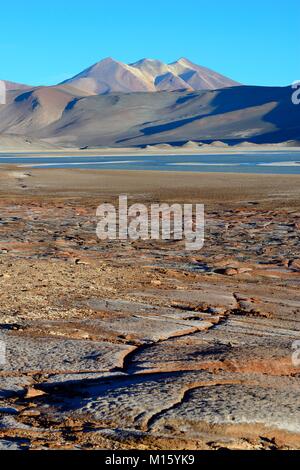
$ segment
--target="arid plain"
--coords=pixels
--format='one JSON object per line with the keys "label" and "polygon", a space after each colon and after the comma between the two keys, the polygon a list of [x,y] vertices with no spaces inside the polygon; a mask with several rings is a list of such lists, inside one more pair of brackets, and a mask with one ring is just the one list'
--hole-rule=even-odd
{"label": "arid plain", "polygon": [[[4,449],[300,449],[299,370],[292,362],[293,345],[300,337],[300,266],[299,243],[300,217],[300,176],[102,171],[16,168],[11,166],[0,169],[0,339],[6,343],[6,363],[1,366],[0,447]],[[103,202],[116,202],[120,193],[127,193],[131,202],[205,203],[206,223],[204,248],[197,252],[186,252],[183,241],[102,242],[96,236],[96,207]]]}

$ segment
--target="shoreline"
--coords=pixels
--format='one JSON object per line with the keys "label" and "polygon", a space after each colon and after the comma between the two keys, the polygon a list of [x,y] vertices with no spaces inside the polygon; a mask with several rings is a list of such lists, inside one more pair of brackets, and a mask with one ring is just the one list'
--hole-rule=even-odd
{"label": "shoreline", "polygon": [[201,146],[194,148],[189,148],[177,147],[167,149],[159,146],[150,149],[130,148],[95,148],[86,150],[73,148],[53,149],[32,149],[4,148],[0,148],[0,159],[6,155],[21,156],[29,155],[43,158],[56,157],[60,156],[69,157],[77,156],[84,157],[94,156],[105,157],[134,156],[155,156],[162,155],[169,156],[178,155],[182,156],[199,155],[222,155],[247,154],[251,153],[255,154],[261,152],[273,153],[294,152],[300,152],[300,147],[294,147],[280,146],[269,144],[270,145],[252,146],[246,147],[242,146],[230,147],[221,147]]}
{"label": "shoreline", "polygon": [[66,169],[46,168],[21,169],[13,165],[0,167],[0,200],[17,198],[19,200],[37,199],[41,200],[50,198],[61,199],[67,198],[86,199],[97,199],[102,200],[107,197],[113,197],[118,194],[127,194],[136,199],[146,200],[154,199],[174,201],[181,197],[182,202],[189,201],[221,205],[226,203],[243,204],[258,201],[261,206],[273,206],[277,204],[284,205],[300,206],[300,175],[290,174],[258,174],[198,172],[122,170],[102,170],[71,168]]}

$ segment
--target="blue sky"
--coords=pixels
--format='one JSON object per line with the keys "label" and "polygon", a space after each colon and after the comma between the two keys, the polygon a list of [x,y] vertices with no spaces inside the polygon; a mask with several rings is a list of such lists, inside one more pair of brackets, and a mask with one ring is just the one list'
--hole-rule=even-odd
{"label": "blue sky", "polygon": [[101,59],[110,56],[125,62],[133,62],[143,57],[154,58],[169,62],[184,56],[197,63],[213,69],[245,84],[266,85],[287,85],[296,80],[300,80],[300,0],[254,0],[250,1],[232,0],[179,0],[155,0],[146,2],[142,0],[71,1],[67,0],[21,1],[16,0],[0,5],[0,78],[34,85],[57,83],[77,73]]}

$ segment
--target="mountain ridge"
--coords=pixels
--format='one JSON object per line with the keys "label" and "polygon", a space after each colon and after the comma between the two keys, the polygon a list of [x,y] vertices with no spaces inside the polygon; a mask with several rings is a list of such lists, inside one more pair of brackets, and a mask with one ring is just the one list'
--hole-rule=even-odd
{"label": "mountain ridge", "polygon": [[139,147],[161,144],[180,145],[190,141],[201,142],[221,141],[232,144],[244,142],[261,143],[274,143],[300,140],[300,107],[292,103],[290,87],[266,87],[238,85],[217,73],[197,65],[183,57],[169,64],[158,60],[145,58],[131,64],[124,64],[111,58],[104,59],[58,85],[33,87],[8,82],[5,103],[0,104],[0,135],[2,143],[12,136],[15,142],[46,142],[50,145],[75,148],[98,147]]}
{"label": "mountain ridge", "polygon": [[1,82],[3,82],[5,84],[6,90],[10,91],[13,90],[23,90],[31,88],[29,85],[27,85],[10,81],[6,80],[1,80]]}
{"label": "mountain ridge", "polygon": [[107,57],[87,68],[69,79],[65,80],[62,84],[70,84],[74,87],[83,90],[92,94],[105,94],[115,92],[140,92],[175,91],[184,90],[195,91],[220,89],[239,85],[241,84],[216,72],[205,67],[200,66],[183,57],[176,61],[168,64],[156,59],[151,59],[145,58],[130,64],[126,64],[110,57]]}
{"label": "mountain ridge", "polygon": [[[176,61],[169,63],[165,63],[157,59],[144,58],[130,64],[126,64],[111,57],[106,57],[73,76],[54,86],[68,86],[73,88],[84,94],[93,95],[107,94],[117,92],[125,93],[140,92],[185,91],[215,90],[235,86],[242,85],[241,84],[210,69],[193,63],[189,59],[182,57]],[[3,80],[5,84],[7,91],[33,89],[39,87]]]}
{"label": "mountain ridge", "polygon": [[31,141],[39,140],[57,146],[76,148],[97,147],[141,147],[149,145],[165,144],[180,145],[189,141],[204,142],[222,141],[233,145],[241,142],[270,143],[284,142],[289,140],[300,141],[300,107],[292,104],[290,87],[259,87],[243,86],[226,88],[221,90],[161,92],[157,93],[142,92],[136,93],[112,93],[97,95],[81,94],[69,85],[62,85],[52,87],[40,87],[28,90],[10,91],[7,95],[7,103],[0,106],[0,138],[9,135],[22,136]]}

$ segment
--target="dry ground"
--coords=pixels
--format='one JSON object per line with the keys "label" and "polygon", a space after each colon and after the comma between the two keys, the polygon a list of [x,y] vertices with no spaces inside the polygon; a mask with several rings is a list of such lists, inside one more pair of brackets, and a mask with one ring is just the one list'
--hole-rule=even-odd
{"label": "dry ground", "polygon": [[[300,219],[300,176],[275,176],[69,170],[29,170],[24,172],[12,167],[0,170],[0,335],[7,348],[7,362],[0,367],[0,447],[23,449],[71,448],[88,449],[273,449],[300,448],[299,371],[292,363],[292,343],[300,338],[300,266],[299,241]],[[131,201],[149,204],[153,201],[206,203],[206,240],[204,248],[198,252],[185,251],[183,242],[100,242],[96,236],[96,206],[105,201],[115,202],[120,193],[127,193]]]}

